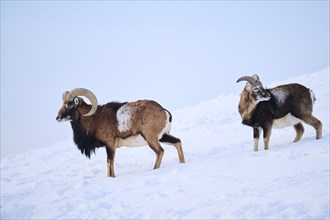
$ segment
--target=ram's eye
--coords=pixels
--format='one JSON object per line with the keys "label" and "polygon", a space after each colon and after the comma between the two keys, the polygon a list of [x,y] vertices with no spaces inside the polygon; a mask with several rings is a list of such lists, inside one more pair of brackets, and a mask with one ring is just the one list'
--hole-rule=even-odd
{"label": "ram's eye", "polygon": [[254,92],[258,92],[259,90],[259,88],[258,87],[254,87],[253,90]]}

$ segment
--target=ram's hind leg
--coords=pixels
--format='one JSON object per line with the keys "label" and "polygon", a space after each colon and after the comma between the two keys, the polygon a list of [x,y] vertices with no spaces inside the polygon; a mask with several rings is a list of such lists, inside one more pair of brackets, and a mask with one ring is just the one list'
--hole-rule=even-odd
{"label": "ram's hind leg", "polygon": [[294,116],[300,119],[306,123],[306,124],[310,125],[315,128],[316,134],[316,139],[320,139],[322,136],[322,125],[321,121],[317,119],[317,118],[312,115],[312,110],[310,109],[308,109],[304,112],[297,112]]}
{"label": "ram's hind leg", "polygon": [[146,140],[149,146],[156,154],[156,163],[155,161],[154,169],[158,169],[160,167],[162,159],[164,152],[164,151],[159,142],[157,139],[158,138],[151,138],[151,139],[147,137],[146,136]]}
{"label": "ram's hind leg", "polygon": [[173,146],[177,149],[178,153],[179,161],[181,163],[185,163],[185,160],[183,151],[182,147],[181,140],[169,134],[167,134],[165,133],[159,141],[163,143],[165,143]]}
{"label": "ram's hind leg", "polygon": [[294,124],[294,128],[296,132],[296,136],[293,142],[297,142],[301,140],[302,137],[304,132],[304,126],[301,124],[303,123],[299,123],[295,125]]}
{"label": "ram's hind leg", "polygon": [[315,117],[311,115],[310,116],[302,119],[304,122],[312,126],[313,126],[316,131],[316,139],[320,139],[322,136],[322,125],[321,121],[320,121]]}

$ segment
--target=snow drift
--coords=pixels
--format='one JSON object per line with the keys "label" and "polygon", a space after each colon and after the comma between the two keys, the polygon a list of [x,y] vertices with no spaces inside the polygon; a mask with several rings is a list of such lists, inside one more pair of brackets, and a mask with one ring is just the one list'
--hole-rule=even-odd
{"label": "snow drift", "polygon": [[240,218],[267,219],[329,219],[329,67],[319,72],[308,74],[282,82],[273,82],[269,87],[291,82],[301,83],[313,89],[317,99],[314,108],[314,115],[323,122],[323,138],[315,141],[315,130],[305,123],[305,132],[301,141],[297,143],[292,143],[295,133],[293,128],[273,130],[268,151],[253,152],[252,129],[242,125],[237,110],[239,95],[243,85],[234,84],[239,92],[232,95],[220,96],[213,100],[203,102],[197,105],[173,111],[172,133],[182,139],[186,160],[186,164],[179,164],[176,149],[171,146],[164,146],[165,152],[160,170],[152,170],[155,155],[148,147],[134,148],[120,148],[117,152],[115,162],[117,178],[106,177],[106,156],[105,149],[99,149],[90,160],[83,156],[73,143],[72,139],[27,153],[11,156],[1,160],[1,219],[144,219],[236,219]]}

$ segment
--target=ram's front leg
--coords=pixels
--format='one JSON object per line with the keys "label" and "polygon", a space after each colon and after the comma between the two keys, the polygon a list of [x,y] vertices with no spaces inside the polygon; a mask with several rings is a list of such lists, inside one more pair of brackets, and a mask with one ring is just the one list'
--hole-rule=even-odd
{"label": "ram's front leg", "polygon": [[253,128],[254,145],[254,151],[258,151],[258,147],[260,134],[261,129],[259,128]]}
{"label": "ram's front leg", "polygon": [[264,146],[264,149],[267,150],[269,149],[269,142],[271,134],[272,126],[272,124],[269,124],[263,127]]}
{"label": "ram's front leg", "polygon": [[116,151],[116,142],[118,141],[114,141],[114,143],[106,145],[107,159],[107,176],[110,177],[115,177],[114,164],[114,159]]}

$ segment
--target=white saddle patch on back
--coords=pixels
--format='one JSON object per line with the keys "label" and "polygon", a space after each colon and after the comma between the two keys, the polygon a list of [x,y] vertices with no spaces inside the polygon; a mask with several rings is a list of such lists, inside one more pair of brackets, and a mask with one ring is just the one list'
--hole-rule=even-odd
{"label": "white saddle patch on back", "polygon": [[132,113],[134,112],[134,108],[130,107],[125,104],[126,105],[124,105],[118,109],[116,116],[117,118],[117,123],[118,121],[117,127],[120,132],[125,132],[129,130],[130,130],[131,125],[131,121]]}
{"label": "white saddle patch on back", "polygon": [[303,121],[295,117],[290,113],[287,114],[287,115],[282,118],[274,120],[273,123],[273,128],[283,128],[296,125],[297,124],[300,122],[302,122]]}
{"label": "white saddle patch on back", "polygon": [[274,89],[273,88],[272,93],[275,97],[276,101],[279,105],[283,105],[286,102],[287,96],[288,95],[286,91],[281,89]]}
{"label": "white saddle patch on back", "polygon": [[[125,105],[123,105],[123,106],[119,108],[116,115],[117,119],[117,125],[118,131],[123,132],[129,131],[131,127],[131,121],[132,115],[135,111],[135,109],[136,108]],[[122,146],[133,147],[143,146],[147,145],[147,143],[145,139],[144,139],[142,135],[138,134],[139,135],[132,136],[125,139],[118,139],[118,144],[117,142],[118,147]],[[161,132],[158,136],[158,140],[159,138],[160,140],[165,133],[169,133],[171,128],[170,117],[169,113],[165,110],[166,118],[166,122],[165,126]]]}

